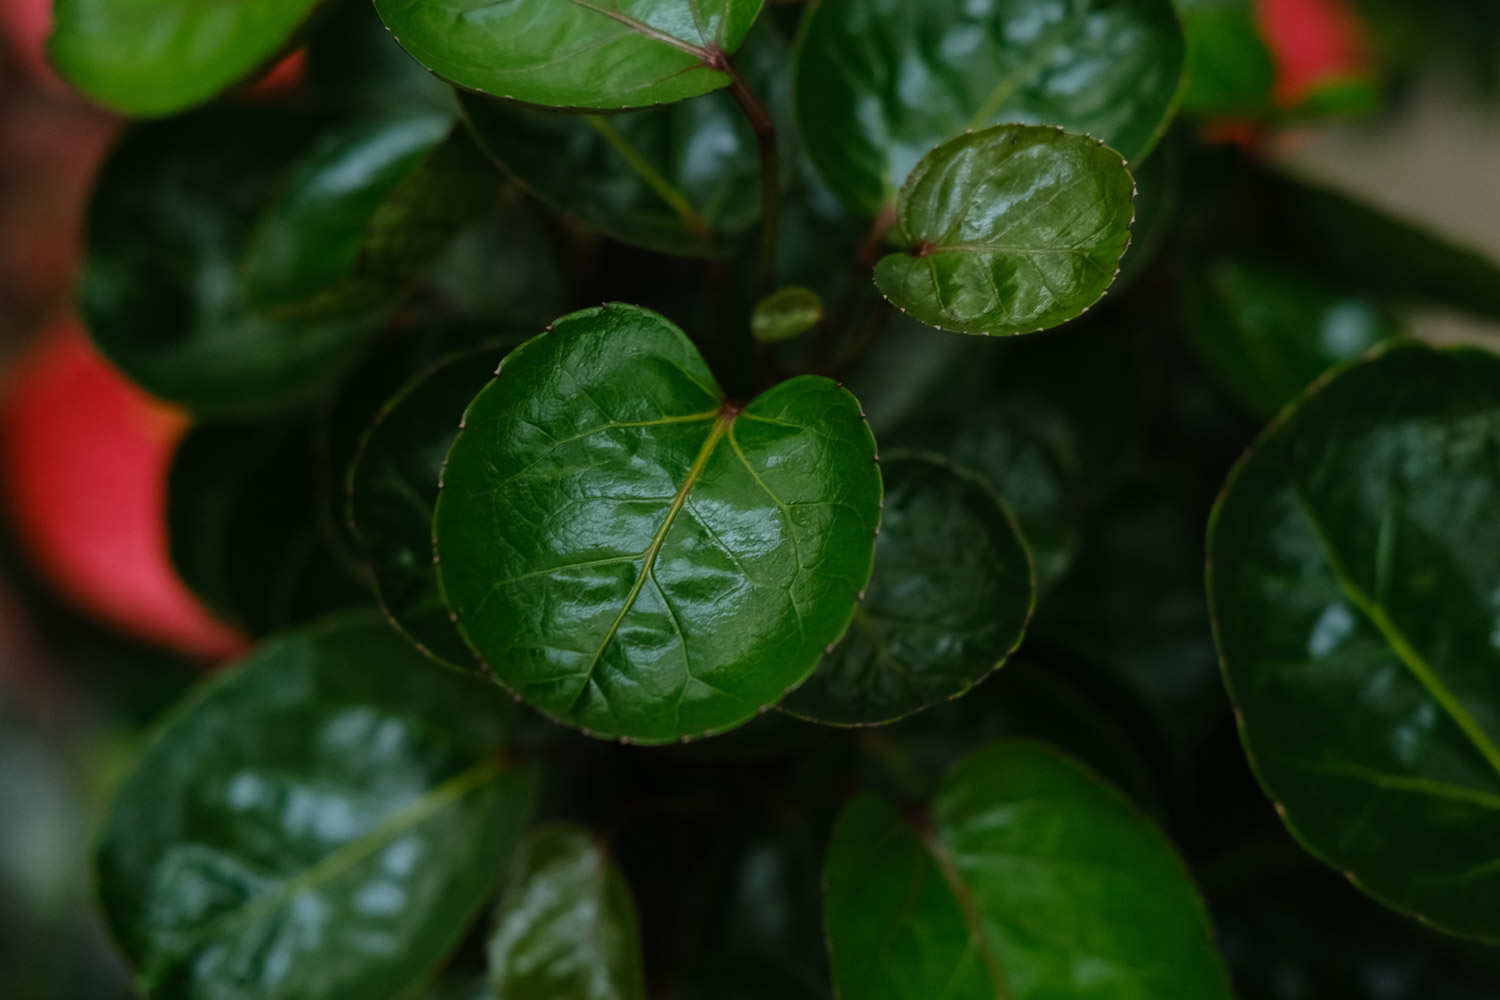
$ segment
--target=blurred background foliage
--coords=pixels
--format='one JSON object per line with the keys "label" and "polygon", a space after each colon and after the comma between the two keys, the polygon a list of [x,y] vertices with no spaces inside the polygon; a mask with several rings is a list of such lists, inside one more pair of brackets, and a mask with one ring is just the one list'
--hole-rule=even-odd
{"label": "blurred background foliage", "polygon": [[[1055,580],[1021,656],[971,697],[860,738],[882,768],[866,777],[910,795],[957,751],[946,738],[958,719],[988,731],[1045,736],[1096,765],[1162,822],[1201,881],[1240,995],[1248,1000],[1477,1000],[1500,995],[1497,955],[1426,931],[1371,902],[1296,848],[1251,780],[1220,685],[1201,584],[1203,518],[1225,471],[1257,430],[1249,411],[1277,401],[1233,399],[1208,376],[1191,344],[1191,317],[1178,314],[1169,230],[1161,263],[1123,292],[1134,319],[1112,346],[1110,396],[1079,384],[1073,402],[1137,414],[1104,449],[1125,459],[1083,504],[1081,526],[1049,534],[1045,514],[1068,470],[1034,469],[1040,536],[1073,566]],[[1364,196],[1500,258],[1500,3],[1486,0],[1261,0],[1212,57],[1240,63],[1273,93],[1270,106],[1184,119],[1167,145],[1191,150],[1187,167],[1168,150],[1154,162],[1180,174],[1181,229],[1199,226],[1225,160],[1265,158]],[[9,530],[0,553],[0,968],[4,995],[37,1000],[126,997],[129,982],[94,913],[86,852],[111,782],[137,746],[145,723],[196,678],[202,667],[97,622],[99,608],[57,576],[26,531]],[[604,757],[583,740],[561,738],[580,763],[575,786],[551,793],[632,815],[617,851],[639,897],[645,924],[669,930],[648,940],[651,963],[689,963],[681,996],[723,997],[752,981],[787,996],[814,995],[822,976],[816,874],[830,817],[790,813],[781,790],[816,784],[846,765],[846,739],[773,717],[704,747]],[[77,336],[71,309],[85,200],[95,171],[121,124],[70,93],[41,58],[49,0],[3,0],[0,55],[0,374],[12,394],[49,338]],[[517,258],[516,245],[479,224],[446,261],[500,260],[490,273],[472,275],[438,263],[419,296],[446,300],[450,316],[527,332],[570,305],[649,285],[646,304],[682,313],[682,290],[698,281],[698,265],[660,258],[649,276],[620,273],[618,245],[566,231],[525,243],[563,249]],[[352,448],[350,429],[409,371],[404,358],[376,357],[353,380],[370,399],[343,396],[290,438],[314,443],[305,476],[275,508],[320,542],[314,568],[277,586],[298,601],[306,578],[341,578],[337,516],[319,507],[319,466]],[[876,427],[902,424],[901,405],[971,364],[977,345],[953,339],[949,358],[921,353],[933,342],[893,329],[862,374]],[[366,54],[352,47],[310,63],[298,54],[233,101],[298,102],[352,65],[365,74],[394,48]],[[1265,306],[1266,263],[1228,263],[1204,294],[1244,295]],[[1417,334],[1440,339],[1495,336],[1473,320],[1421,311],[1407,319]],[[521,202],[507,205],[509,233],[547,228],[548,223]],[[481,960],[472,941],[456,957],[453,996]],[[329,11],[321,29],[333,35],[367,5],[349,3]],[[8,501],[31,470],[14,459],[4,465]],[[219,441],[217,452],[253,463],[257,447]],[[1360,49],[1351,53],[1330,23],[1356,24]],[[1181,0],[1187,17],[1208,16],[1220,0]],[[619,760],[630,760],[632,802],[620,801]],[[116,498],[151,515],[164,484],[148,497]],[[91,423],[79,433],[106,450],[111,438]],[[342,584],[307,600],[338,607]],[[721,823],[723,809],[743,811],[744,824]],[[71,410],[61,397],[52,412],[64,426]],[[882,365],[905,389],[881,388]],[[766,757],[774,739],[794,759]],[[570,273],[586,276],[587,289],[570,288]],[[1067,355],[1067,331],[1049,349]],[[1055,432],[1038,420],[1035,442]],[[678,881],[700,887],[683,899]]]}

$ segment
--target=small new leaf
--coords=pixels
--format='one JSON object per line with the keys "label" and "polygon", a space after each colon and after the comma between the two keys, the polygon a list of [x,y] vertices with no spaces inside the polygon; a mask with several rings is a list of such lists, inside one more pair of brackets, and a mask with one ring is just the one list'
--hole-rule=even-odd
{"label": "small new leaf", "polygon": [[1112,282],[1130,238],[1135,184],[1120,155],[1093,139],[1049,127],[1004,125],[961,136],[937,147],[920,161],[900,193],[896,239],[906,250],[883,258],[875,268],[875,283],[893,304],[929,326],[959,332],[1001,336],[1039,331],[1075,318],[1099,300]]}
{"label": "small new leaf", "polygon": [[760,342],[771,343],[794,339],[816,326],[823,319],[823,307],[821,299],[814,291],[800,287],[787,287],[779,290],[761,300],[756,306],[751,321],[752,334]]}

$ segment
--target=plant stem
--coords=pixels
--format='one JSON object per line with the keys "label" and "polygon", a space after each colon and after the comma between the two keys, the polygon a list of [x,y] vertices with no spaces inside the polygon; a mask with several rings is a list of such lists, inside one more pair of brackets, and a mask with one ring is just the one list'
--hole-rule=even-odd
{"label": "plant stem", "polygon": [[763,295],[775,291],[777,254],[781,208],[781,170],[778,137],[773,117],[726,55],[720,52],[717,61],[718,67],[731,76],[730,93],[743,112],[756,136],[760,152],[762,192],[762,236],[760,252],[760,282]]}

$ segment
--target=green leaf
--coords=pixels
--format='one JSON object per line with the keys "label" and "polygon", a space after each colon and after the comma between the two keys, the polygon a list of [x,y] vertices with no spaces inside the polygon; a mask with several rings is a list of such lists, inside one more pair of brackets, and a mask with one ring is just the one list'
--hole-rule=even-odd
{"label": "green leaf", "polygon": [[440,584],[466,638],[499,680],[541,711],[596,735],[656,743],[728,730],[775,703],[810,674],[826,648],[841,637],[870,575],[881,490],[872,437],[854,398],[828,379],[806,375],[782,383],[743,406],[727,401],[689,338],[661,317],[634,306],[610,305],[573,314],[508,355],[496,380],[474,399],[446,464],[434,522]]}
{"label": "green leaf", "polygon": [[168,478],[166,522],[172,561],[183,582],[224,618],[255,635],[298,624],[333,610],[368,605],[368,594],[347,577],[328,546],[319,516],[319,484],[310,428],[303,423],[252,426],[208,425],[191,428],[174,455]]}
{"label": "green leaf", "polygon": [[787,287],[779,290],[761,300],[756,306],[752,316],[751,327],[753,336],[760,342],[771,343],[794,339],[817,325],[823,318],[822,300],[814,291],[800,287]]}
{"label": "green leaf", "polygon": [[319,0],[259,0],[255,4],[236,0],[57,0],[53,10],[53,30],[47,46],[51,62],[72,85],[94,100],[124,114],[136,116],[165,116],[203,102],[269,63],[289,44],[317,8]]}
{"label": "green leaf", "polygon": [[491,995],[505,1000],[645,1000],[646,990],[635,904],[625,878],[588,831],[570,826],[555,826],[531,833],[519,852],[512,876],[495,909],[495,926],[488,943]]}
{"label": "green leaf", "polygon": [[1370,299],[1341,292],[1299,270],[1250,259],[1223,258],[1207,262],[1192,273],[1183,300],[1184,328],[1188,341],[1215,376],[1251,414],[1269,418],[1302,392],[1319,376],[1339,362],[1356,358],[1379,342],[1400,333],[1400,325],[1389,312]]}
{"label": "green leaf", "polygon": [[[625,243],[679,256],[724,256],[735,238],[749,230],[760,217],[760,176],[756,137],[741,110],[726,93],[615,115],[563,115],[464,92],[459,99],[467,125],[485,153],[545,204]],[[774,109],[788,102],[784,47],[767,28],[753,34],[737,61],[751,86]]]}
{"label": "green leaf", "polygon": [[1463,310],[1485,318],[1500,319],[1500,265],[1485,255],[1340,192],[1286,176],[1262,172],[1255,202],[1257,214],[1274,239],[1276,251],[1347,287],[1390,301],[1426,304]]}
{"label": "green leaf", "polygon": [[164,721],[119,793],[102,835],[97,854],[99,896],[112,929],[139,972],[139,987],[157,997],[263,997],[388,996],[421,982],[454,944],[496,881],[527,820],[537,781],[532,769],[504,756],[514,712],[484,684],[437,671],[376,619],[360,616],[331,622],[263,646],[239,667],[210,680]]}
{"label": "green leaf", "polygon": [[206,418],[236,418],[284,411],[318,397],[358,359],[378,324],[378,314],[297,323],[278,319],[256,309],[245,296],[239,269],[242,250],[286,163],[301,154],[314,132],[314,123],[297,115],[247,110],[215,111],[132,128],[106,161],[90,203],[80,303],[84,318],[99,349],[148,392],[184,405]]}
{"label": "green leaf", "polygon": [[1500,358],[1475,348],[1442,350],[1400,343],[1370,361],[1347,368],[1283,414],[1232,472],[1209,526],[1208,589],[1227,686],[1241,716],[1241,738],[1264,787],[1301,843],[1375,898],[1449,931],[1500,942],[1500,641],[1495,627],[1500,606],[1500,469],[1493,446],[1500,435]]}
{"label": "green leaf", "polygon": [[500,353],[495,347],[453,355],[412,379],[383,406],[360,444],[347,479],[348,517],[356,537],[368,555],[381,604],[400,630],[424,652],[448,664],[463,667],[474,666],[474,657],[458,634],[440,594],[433,560],[432,519],[443,461],[456,436],[466,404],[492,380]]}
{"label": "green leaf", "polygon": [[759,14],[763,0],[514,0],[498,4],[481,0],[376,0],[375,7],[394,36],[415,58],[438,75],[467,90],[541,106],[613,111],[678,101],[728,86],[731,79],[719,63],[739,48]]}
{"label": "green leaf", "polygon": [[944,996],[958,1000],[1021,1000],[1053,996],[1092,1000],[1229,999],[1230,989],[1215,951],[1204,906],[1170,844],[1125,798],[1080,765],[1039,744],[999,743],[966,757],[945,778],[928,815],[908,817],[885,801],[866,793],[846,806],[834,829],[825,866],[825,916],[835,991],[845,1000]]}
{"label": "green leaf", "polygon": [[464,222],[491,205],[500,182],[463,133],[448,137],[452,116],[429,113],[355,124],[323,135],[295,168],[261,218],[246,252],[243,270],[246,293],[255,306],[278,316],[313,316],[357,312],[390,303],[426,267]]}
{"label": "green leaf", "polygon": [[1005,125],[961,136],[940,146],[921,160],[901,190],[895,239],[904,251],[884,257],[875,268],[875,282],[891,303],[927,325],[958,332],[997,335],[1034,332],[1075,318],[1099,300],[1113,281],[1131,235],[1134,183],[1119,154],[1092,139],[1045,127]]}
{"label": "green leaf", "polygon": [[882,459],[886,493],[873,578],[849,633],[807,682],[781,706],[793,715],[828,724],[859,725],[891,722],[941,701],[962,695],[1000,665],[1018,648],[1034,607],[1035,585],[1030,555],[1009,513],[985,481],[934,456],[902,453]]}
{"label": "green leaf", "polygon": [[1188,82],[1182,103],[1184,111],[1196,115],[1258,115],[1271,111],[1276,72],[1274,59],[1260,32],[1254,0],[1175,0],[1181,15],[1188,46]]}
{"label": "green leaf", "polygon": [[810,9],[796,68],[796,108],[811,158],[825,181],[851,208],[873,217],[895,198],[897,185],[934,146],[964,131],[1007,122],[1055,125],[1100,138],[1133,162],[1143,159],[1163,132],[1175,108],[1182,81],[1185,43],[1169,0],[833,0],[826,0]]}

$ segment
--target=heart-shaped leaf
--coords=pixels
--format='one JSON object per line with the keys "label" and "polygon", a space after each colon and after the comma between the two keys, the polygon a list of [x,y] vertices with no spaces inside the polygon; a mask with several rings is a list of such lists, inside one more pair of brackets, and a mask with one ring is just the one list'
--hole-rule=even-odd
{"label": "heart-shaped leaf", "polygon": [[482,0],[376,0],[375,6],[395,38],[423,65],[460,87],[489,95],[542,106],[610,111],[678,101],[730,85],[721,61],[739,48],[759,14],[763,0],[510,0],[501,4]]}
{"label": "heart-shaped leaf", "polygon": [[917,454],[886,455],[882,463],[886,494],[872,582],[849,632],[808,681],[781,706],[791,714],[830,725],[884,724],[964,693],[999,666],[1019,645],[1034,606],[1035,586],[1030,555],[1010,515],[985,481],[938,458]]}
{"label": "heart-shaped leaf", "polygon": [[1006,125],[963,135],[938,147],[921,160],[901,190],[895,239],[904,251],[884,257],[875,268],[875,283],[892,303],[923,323],[946,330],[989,335],[1007,335],[1039,331],[1078,316],[1099,300],[1113,281],[1131,235],[1134,183],[1119,154],[1092,139],[1044,127]]}
{"label": "heart-shaped leaf", "polygon": [[637,307],[611,305],[570,315],[508,356],[497,379],[473,401],[447,461],[434,522],[440,584],[465,636],[500,681],[545,713],[597,735],[657,743],[730,729],[777,702],[810,674],[826,648],[842,637],[871,571],[881,492],[873,438],[853,397],[828,379],[805,375],[782,383],[743,406],[727,401],[691,341],[666,319]]}
{"label": "heart-shaped leaf", "polygon": [[1210,521],[1208,588],[1227,685],[1240,714],[1242,740],[1264,787],[1297,838],[1377,899],[1448,930],[1500,942],[1500,586],[1500,461],[1500,357],[1475,349],[1438,350],[1404,343],[1343,371],[1283,414],[1234,470]]}
{"label": "heart-shaped leaf", "polygon": [[443,461],[457,434],[465,406],[492,380],[501,353],[493,347],[452,356],[412,380],[385,404],[363,438],[347,479],[348,515],[353,532],[368,555],[381,605],[401,630],[425,652],[452,666],[471,667],[475,659],[458,634],[440,594],[433,560],[432,519]]}
{"label": "heart-shaped leaf", "polygon": [[919,996],[979,1000],[1063,997],[1090,1000],[1228,999],[1232,994],[1213,946],[1205,908],[1171,846],[1119,793],[1070,760],[1040,745],[1004,742],[969,755],[946,776],[928,815],[906,816],[892,804],[866,793],[846,806],[835,826],[825,865],[825,918],[835,990],[845,1000],[905,1000]]}
{"label": "heart-shaped leaf", "polygon": [[1336,363],[1353,359],[1380,342],[1401,332],[1399,322],[1376,301],[1342,292],[1300,271],[1251,259],[1217,259],[1194,270],[1183,299],[1185,334],[1203,362],[1249,412],[1268,419]]}
{"label": "heart-shaped leaf", "polygon": [[276,318],[255,307],[245,294],[240,272],[241,252],[288,162],[302,153],[315,133],[315,124],[296,115],[220,110],[137,127],[128,132],[103,166],[89,209],[80,307],[96,344],[124,372],[150,392],[213,418],[282,413],[323,393],[357,358],[378,325],[378,314],[300,322]]}
{"label": "heart-shaped leaf", "polygon": [[488,943],[490,994],[504,1000],[644,1000],[646,989],[635,904],[628,883],[597,841],[584,829],[559,825],[532,832],[520,848],[511,878],[495,908],[495,926]]}
{"label": "heart-shaped leaf", "polygon": [[306,23],[321,0],[154,0],[58,0],[53,8],[53,31],[48,41],[48,56],[66,79],[89,97],[126,115],[163,116],[204,102],[271,61]]}
{"label": "heart-shaped leaf", "polygon": [[1133,162],[1143,159],[1167,126],[1182,85],[1185,43],[1170,0],[825,0],[811,9],[797,63],[796,108],[811,159],[828,185],[853,209],[872,217],[893,200],[898,185],[931,148],[959,133],[1005,122],[1056,125],[1100,138]]}
{"label": "heart-shaped leaf", "polygon": [[411,278],[427,267],[462,224],[492,205],[500,180],[462,132],[449,137],[452,116],[432,113],[359,123],[324,135],[299,163],[263,214],[246,252],[243,270],[247,296],[256,307],[281,317],[347,314],[385,304],[397,296]]}
{"label": "heart-shaped leaf", "polygon": [[527,820],[537,781],[532,770],[505,758],[515,710],[483,683],[438,671],[371,615],[328,623],[264,646],[240,666],[208,682],[165,721],[118,795],[100,841],[97,860],[100,898],[115,935],[139,971],[140,988],[158,997],[254,997],[392,996],[421,981],[452,947],[497,879]]}

